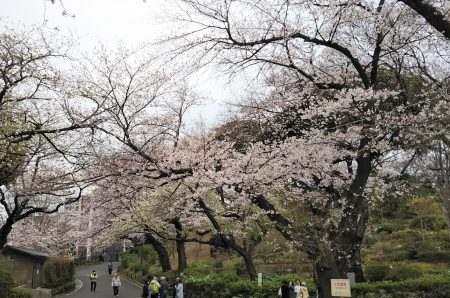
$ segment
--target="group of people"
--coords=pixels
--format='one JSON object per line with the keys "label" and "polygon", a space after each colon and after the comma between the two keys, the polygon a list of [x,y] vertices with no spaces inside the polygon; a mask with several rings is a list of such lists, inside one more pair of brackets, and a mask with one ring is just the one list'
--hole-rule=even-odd
{"label": "group of people", "polygon": [[181,277],[177,277],[175,283],[171,284],[168,283],[165,277],[160,277],[159,280],[156,276],[152,278],[148,277],[144,283],[141,297],[146,298],[150,297],[153,298],[167,298],[168,296],[169,287],[174,286],[173,298],[183,298],[184,296],[183,285]]}
{"label": "group of people", "polygon": [[281,286],[279,289],[278,293],[278,297],[283,298],[309,298],[309,295],[307,287],[305,282],[301,282],[298,280],[294,281],[290,280],[291,281],[282,281]]}
{"label": "group of people", "polygon": [[[117,273],[114,273],[111,283],[113,289],[113,293],[114,297],[118,297],[119,291],[120,285],[121,287],[121,282],[120,278]],[[95,270],[94,269],[90,275],[90,280],[91,286],[90,291],[95,293],[96,289],[98,276]],[[112,273],[112,262],[108,263],[108,271],[110,277]]]}
{"label": "group of people", "polygon": [[[148,277],[145,281],[143,286],[142,293],[141,297],[146,298],[168,298],[169,286],[174,288],[173,298],[183,298],[184,296],[183,286],[182,279],[178,276],[173,284],[168,283],[165,277],[159,277],[161,278],[154,277],[152,278]],[[121,285],[121,280],[117,273],[114,273],[112,277],[111,284],[113,289],[113,293],[114,297],[118,296]],[[94,269],[90,275],[91,288],[91,292],[96,292],[97,281],[98,275]],[[107,266],[109,276],[112,276],[113,265],[110,261]]]}

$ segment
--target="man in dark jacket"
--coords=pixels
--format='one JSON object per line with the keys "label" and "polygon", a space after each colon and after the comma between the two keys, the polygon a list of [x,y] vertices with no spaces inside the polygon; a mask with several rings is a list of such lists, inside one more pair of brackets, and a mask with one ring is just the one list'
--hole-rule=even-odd
{"label": "man in dark jacket", "polygon": [[141,297],[144,298],[148,298],[149,296],[149,285],[150,283],[148,278],[147,278],[144,283]]}
{"label": "man in dark jacket", "polygon": [[160,298],[166,298],[168,297],[168,293],[169,285],[165,277],[164,276],[160,278],[160,286],[161,284],[160,293]]}
{"label": "man in dark jacket", "polygon": [[281,288],[281,296],[279,297],[284,298],[290,298],[290,288],[288,282],[289,281],[282,281]]}

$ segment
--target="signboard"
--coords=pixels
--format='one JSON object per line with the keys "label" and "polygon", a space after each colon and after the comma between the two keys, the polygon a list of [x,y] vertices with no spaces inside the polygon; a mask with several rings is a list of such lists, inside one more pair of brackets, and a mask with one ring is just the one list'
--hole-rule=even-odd
{"label": "signboard", "polygon": [[262,273],[258,273],[258,287],[262,287],[263,276]]}
{"label": "signboard", "polygon": [[331,295],[334,297],[351,297],[350,283],[349,279],[331,279]]}

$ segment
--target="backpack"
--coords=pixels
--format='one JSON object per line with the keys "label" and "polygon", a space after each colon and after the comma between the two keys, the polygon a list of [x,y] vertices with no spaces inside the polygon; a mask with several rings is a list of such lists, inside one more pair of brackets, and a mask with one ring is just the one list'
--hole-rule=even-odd
{"label": "backpack", "polygon": [[151,293],[154,294],[158,294],[159,292],[159,288],[157,283],[155,282],[156,283],[151,283]]}

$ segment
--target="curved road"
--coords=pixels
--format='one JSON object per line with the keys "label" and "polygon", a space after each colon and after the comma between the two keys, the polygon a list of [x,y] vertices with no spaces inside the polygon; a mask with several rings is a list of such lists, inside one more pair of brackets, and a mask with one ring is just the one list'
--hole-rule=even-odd
{"label": "curved road", "polygon": [[[99,298],[114,297],[112,288],[111,283],[111,277],[109,277],[107,267],[107,263],[103,264],[94,266],[84,267],[77,271],[76,275],[77,279],[81,280],[83,284],[82,288],[77,291],[73,293],[62,296],[60,297],[69,298],[85,298],[94,297]],[[133,284],[122,278],[121,279],[121,285],[119,292],[119,297],[130,298],[136,298],[140,297],[141,292],[141,288],[134,284]],[[89,277],[92,271],[92,270],[96,270],[98,277],[97,284],[97,288],[95,292],[90,292],[90,284]],[[117,269],[117,263],[114,263],[113,272]]]}

